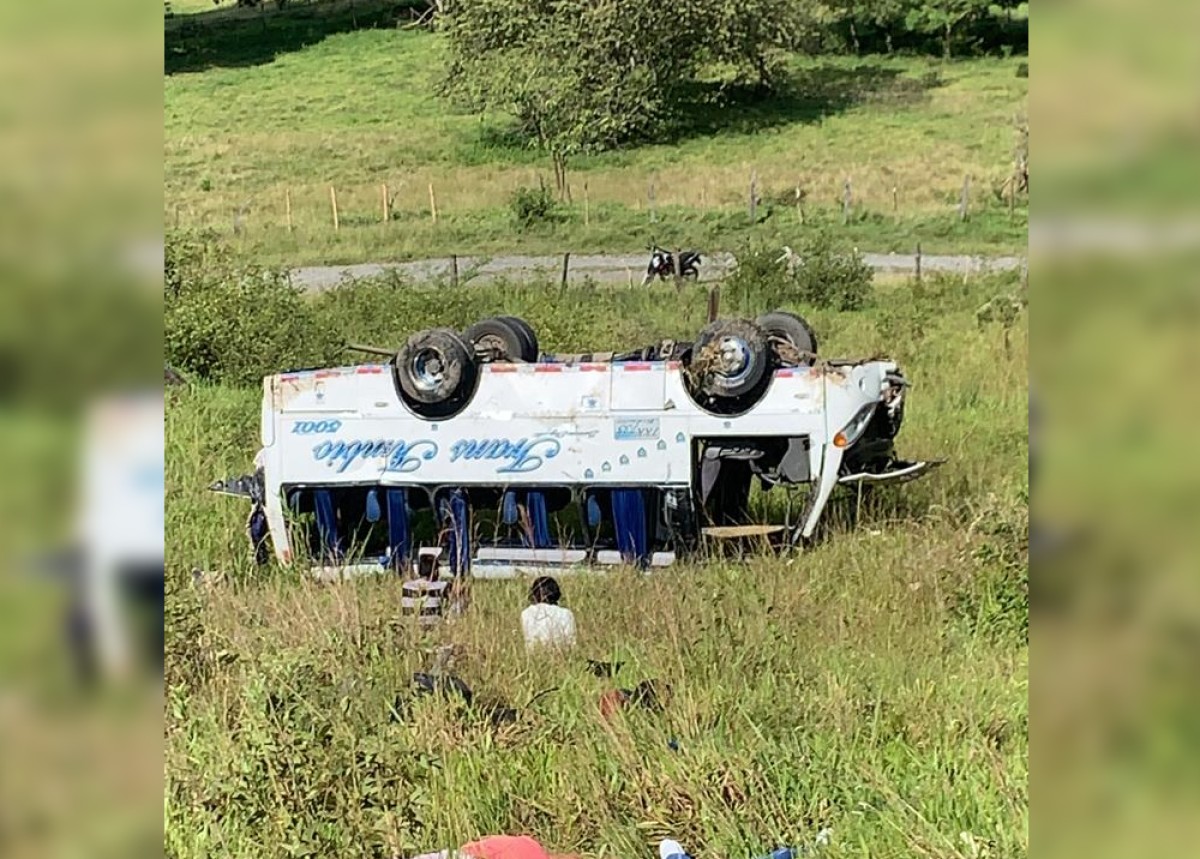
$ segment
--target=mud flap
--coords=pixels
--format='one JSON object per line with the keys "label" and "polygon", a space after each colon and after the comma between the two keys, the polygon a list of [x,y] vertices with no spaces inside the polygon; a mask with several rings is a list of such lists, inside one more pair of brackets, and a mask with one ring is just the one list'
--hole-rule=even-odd
{"label": "mud flap", "polygon": [[247,528],[256,566],[264,566],[269,562],[270,554],[270,540],[269,527],[265,511],[262,505],[256,502],[253,506],[247,522]]}

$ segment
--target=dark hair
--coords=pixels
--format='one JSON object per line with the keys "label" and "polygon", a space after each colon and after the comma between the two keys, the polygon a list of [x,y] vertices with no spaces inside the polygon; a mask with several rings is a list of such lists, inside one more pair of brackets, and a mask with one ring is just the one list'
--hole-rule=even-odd
{"label": "dark hair", "polygon": [[436,556],[429,554],[422,554],[418,556],[418,577],[432,581],[437,581],[439,577],[438,560]]}
{"label": "dark hair", "polygon": [[561,590],[556,580],[552,577],[542,576],[533,581],[530,591],[530,603],[535,604],[545,603],[557,606],[561,598]]}

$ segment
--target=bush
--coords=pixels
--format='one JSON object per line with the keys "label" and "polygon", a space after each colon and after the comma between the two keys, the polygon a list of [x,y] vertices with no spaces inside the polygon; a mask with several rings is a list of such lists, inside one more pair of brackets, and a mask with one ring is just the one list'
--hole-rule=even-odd
{"label": "bush", "polygon": [[864,307],[871,293],[873,273],[857,252],[838,247],[828,232],[818,231],[794,248],[796,262],[790,265],[782,258],[785,250],[758,245],[747,247],[737,254],[737,268],[727,280],[725,289],[742,312],[753,313],[793,304],[802,304],[819,309],[851,311]]}
{"label": "bush", "polygon": [[557,212],[557,205],[550,190],[546,186],[544,182],[540,182],[538,188],[518,187],[513,193],[510,199],[510,206],[519,229],[525,230],[537,225],[555,220]]}
{"label": "bush", "polygon": [[193,377],[235,384],[255,384],[265,375],[284,369],[325,364],[337,357],[341,343],[337,330],[322,323],[313,304],[305,299],[302,289],[292,286],[285,272],[237,260],[209,234],[179,234],[168,237],[165,250],[164,351],[167,363]]}

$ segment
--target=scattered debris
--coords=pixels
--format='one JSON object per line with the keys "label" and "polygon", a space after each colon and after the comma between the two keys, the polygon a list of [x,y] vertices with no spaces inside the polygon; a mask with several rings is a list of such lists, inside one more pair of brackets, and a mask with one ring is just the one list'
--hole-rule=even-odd
{"label": "scattered debris", "polygon": [[194,586],[199,587],[212,587],[225,584],[227,580],[227,576],[225,572],[221,571],[211,571],[194,568],[192,571],[192,581]]}
{"label": "scattered debris", "polygon": [[602,678],[614,678],[624,665],[624,662],[604,662],[588,659],[587,662],[590,670],[595,677]]}
{"label": "scattered debris", "polygon": [[607,721],[619,711],[629,706],[639,707],[649,712],[660,713],[664,710],[665,698],[669,693],[670,687],[655,680],[644,680],[632,689],[615,689],[604,692],[600,697],[599,704],[601,714]]}

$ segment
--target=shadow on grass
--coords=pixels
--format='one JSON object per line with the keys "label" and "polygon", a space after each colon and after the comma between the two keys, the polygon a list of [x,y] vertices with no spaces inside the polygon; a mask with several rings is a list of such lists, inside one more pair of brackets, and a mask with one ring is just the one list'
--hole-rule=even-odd
{"label": "shadow on grass", "polygon": [[671,142],[729,132],[746,134],[794,123],[814,123],[862,104],[877,103],[900,107],[921,103],[928,90],[941,85],[941,78],[934,72],[916,78],[904,75],[901,70],[870,63],[854,65],[826,64],[793,71],[783,86],[773,91],[752,85],[719,83],[704,83],[695,87],[673,130]]}
{"label": "shadow on grass", "polygon": [[[863,62],[853,66],[829,63],[793,71],[783,85],[773,91],[751,85],[722,82],[703,82],[691,86],[674,118],[660,127],[660,134],[631,144],[677,144],[688,140],[727,134],[749,134],[797,123],[811,124],[863,104],[882,104],[896,109],[924,102],[929,90],[943,85],[939,74],[935,69],[917,77],[906,75],[901,69]],[[528,141],[514,122],[501,125],[486,125],[480,129],[479,148],[490,157],[501,155],[528,158]]]}
{"label": "shadow on grass", "polygon": [[273,3],[258,9],[222,8],[194,14],[174,15],[164,19],[165,71],[167,75],[183,72],[195,72],[217,67],[241,67],[269,63],[279,55],[311,46],[331,35],[362,29],[389,27],[416,18],[426,6],[425,0],[321,0],[317,2],[278,6]]}

